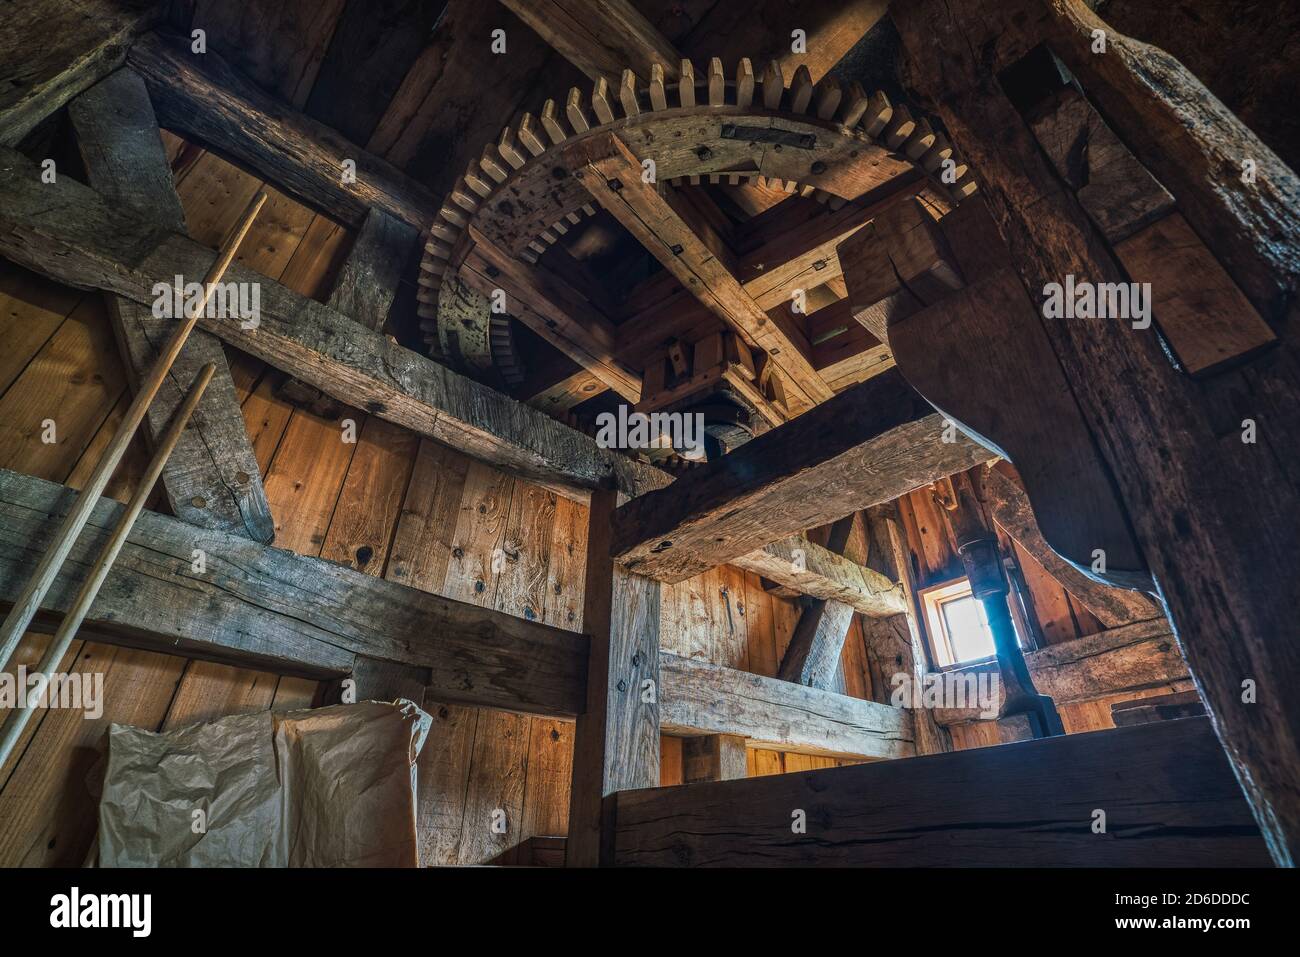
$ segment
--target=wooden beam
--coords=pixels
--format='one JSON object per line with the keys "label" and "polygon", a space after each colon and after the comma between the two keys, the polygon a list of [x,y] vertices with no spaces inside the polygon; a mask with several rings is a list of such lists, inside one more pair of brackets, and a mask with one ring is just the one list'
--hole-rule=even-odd
{"label": "wooden beam", "polygon": [[535,392],[525,400],[527,404],[557,417],[561,417],[586,400],[607,391],[607,386],[598,378],[585,369],[580,369],[558,380]]}
{"label": "wooden beam", "polygon": [[1162,609],[1142,592],[1112,587],[1098,582],[1079,571],[1077,567],[1061,558],[1043,538],[1027,496],[1021,487],[998,468],[990,468],[982,477],[983,499],[992,519],[1060,584],[1109,628],[1164,616]]}
{"label": "wooden beam", "polygon": [[613,133],[581,139],[564,148],[565,163],[586,186],[592,197],[634,235],[681,283],[729,325],[751,346],[764,352],[808,403],[815,404],[833,395],[809,362],[810,348],[805,337],[781,310],[767,312],[746,293],[726,262],[727,252],[718,238],[700,222],[689,225],[680,212],[653,184],[643,183],[641,162]]}
{"label": "wooden beam", "polygon": [[661,689],[659,635],[660,617],[660,584],[616,567],[609,556],[610,519],[618,500],[617,492],[596,489],[591,497],[584,593],[583,624],[591,637],[588,661],[586,707],[576,720],[566,866],[587,867],[608,863],[608,842],[612,834],[607,799],[620,790],[658,785],[659,778]]}
{"label": "wooden beam", "polygon": [[906,757],[914,753],[910,712],[885,705],[663,652],[659,657],[665,690],[661,706],[663,732],[682,735],[726,734],[744,737],[747,743],[801,753],[877,759]]}
{"label": "wooden beam", "polygon": [[[1277,863],[1300,861],[1300,701],[1291,691],[1300,681],[1300,647],[1293,641],[1295,608],[1300,602],[1300,559],[1292,531],[1300,500],[1294,478],[1300,471],[1295,443],[1225,441],[1223,423],[1270,422],[1278,437],[1295,431],[1294,383],[1300,380],[1300,357],[1288,339],[1242,369],[1222,372],[1208,389],[1172,367],[1154,333],[1105,319],[1042,324],[1116,484],[1206,704]],[[1295,292],[1299,184],[1288,170],[1180,66],[1165,55],[1108,33],[1108,55],[1089,58],[1084,38],[1093,19],[1079,3],[968,3],[958,15],[941,1],[921,0],[891,10],[909,57],[911,82],[932,100],[952,139],[980,172],[982,194],[1027,289],[1039,290],[1072,274],[1076,283],[1126,283],[1102,237],[1046,160],[1021,115],[990,73],[988,60],[971,52],[996,47],[999,36],[1026,23],[1017,10],[1036,10],[1074,32],[1060,52],[1104,115],[1120,136],[1175,197],[1181,210],[1200,209],[1203,219],[1189,218],[1201,236],[1215,237],[1214,252],[1263,316],[1273,320]],[[1245,188],[1236,164],[1257,146],[1263,187]]]}
{"label": "wooden beam", "polygon": [[675,79],[678,74],[679,55],[672,45],[628,0],[502,0],[503,5],[513,12],[551,46],[591,79],[605,78],[612,86],[618,83],[624,70],[630,69],[643,81],[649,80],[652,65],[657,64],[663,68],[665,79]]}
{"label": "wooden beam", "polygon": [[424,692],[429,683],[429,669],[357,655],[350,675],[329,683],[324,696],[327,704],[352,703],[370,700],[388,702],[403,698],[423,705]]}
{"label": "wooden beam", "polygon": [[162,126],[235,159],[278,188],[351,227],[361,228],[369,211],[374,207],[423,231],[430,226],[440,205],[430,190],[326,126],[289,107],[257,87],[214,52],[191,54],[188,41],[152,32],[140,38],[131,49],[127,61],[145,80]]}
{"label": "wooden beam", "polygon": [[1175,720],[1204,715],[1205,711],[1199,695],[1195,690],[1146,697],[1126,702],[1117,702],[1111,705],[1111,715],[1116,728],[1159,721]]}
{"label": "wooden beam", "polygon": [[[275,528],[221,341],[203,331],[194,332],[147,412],[147,435],[156,441],[166,430],[194,379],[207,363],[217,367],[191,421],[165,465],[161,477],[172,513],[191,524],[230,531],[263,543],[273,540]],[[133,71],[123,67],[70,102],[68,113],[90,185],[108,200],[128,207],[164,229],[186,233],[185,218],[145,85]],[[156,317],[150,307],[113,295],[106,297],[115,334],[133,385],[155,364],[158,345],[164,343],[177,317]]]}
{"label": "wooden beam", "polygon": [[738,258],[736,274],[745,291],[765,309],[788,303],[791,291],[797,288],[808,290],[840,277],[843,273],[836,248],[862,227],[895,206],[906,201],[927,187],[927,177],[918,170],[913,170],[834,210],[818,204],[810,211],[805,204],[780,204],[754,222],[751,242],[765,239]]}
{"label": "wooden beam", "polygon": [[686,783],[740,779],[748,776],[745,738],[737,735],[707,735],[687,738],[683,742],[683,775]]}
{"label": "wooden beam", "polygon": [[1189,675],[1177,641],[1167,620],[1155,619],[1118,628],[1040,649],[1026,655],[1027,664],[1039,691],[1064,704],[1087,700],[1185,679]]}
{"label": "wooden beam", "polygon": [[[669,475],[597,446],[594,440],[532,409],[394,343],[327,306],[308,299],[235,263],[226,280],[260,284],[260,324],[253,330],[226,319],[202,319],[202,329],[353,406],[427,436],[501,468],[553,486],[567,494],[612,482],[631,496],[670,482]],[[17,152],[0,149],[0,254],[43,274],[77,288],[105,290],[146,305],[154,302],[154,283],[172,284],[175,275],[202,276],[211,260],[212,251],[180,235],[166,233],[130,212],[106,203],[92,191],[68,177],[42,185],[36,166]]]}
{"label": "wooden beam", "polygon": [[[1038,692],[1050,696],[1059,706],[1108,698],[1190,679],[1187,666],[1169,623],[1162,618],[1128,625],[1050,646],[1025,654],[1026,663]],[[983,719],[978,708],[933,710],[936,720],[943,725]],[[996,663],[982,662],[954,669],[950,673],[967,680],[997,673]]]}
{"label": "wooden beam", "polygon": [[505,291],[507,311],[630,402],[636,403],[641,395],[641,376],[614,358],[615,328],[611,321],[559,276],[540,266],[532,266],[504,253],[471,226],[470,234],[473,245],[459,275],[482,294],[489,296],[497,289]]}
{"label": "wooden beam", "polygon": [[888,616],[903,611],[906,606],[903,594],[897,583],[876,572],[801,536],[792,536],[733,559],[729,563],[814,599],[832,601],[846,605],[852,610],[870,617]]}
{"label": "wooden beam", "polygon": [[[140,516],[90,612],[85,629],[97,639],[283,673],[322,677],[347,675],[359,655],[429,670],[428,684],[435,700],[547,715],[576,715],[584,706],[587,639],[581,635],[452,600],[357,572],[343,565],[264,546],[222,531],[198,528],[148,510]],[[0,602],[12,602],[77,492],[39,479],[0,469]],[[109,535],[124,506],[103,498],[46,600],[39,619],[50,623],[69,608],[85,572]]]}
{"label": "wooden beam", "polygon": [[[676,788],[661,788],[618,794],[614,860],[618,866],[716,867],[721,866],[929,866],[1258,867],[1268,865],[1267,851],[1207,719],[1193,718],[930,756],[923,760],[893,761]],[[1094,833],[1095,810],[1105,811],[1105,833]],[[797,810],[807,830],[793,829]]]}
{"label": "wooden beam", "polygon": [[[884,618],[863,617],[860,621],[864,646],[874,683],[877,676],[893,690],[896,675],[904,675],[917,687],[923,687],[922,681],[929,668],[929,654],[918,624],[920,612],[916,597],[906,537],[897,500],[869,507],[863,514],[867,533],[867,564],[888,580],[896,582],[903,593],[906,607],[904,612]],[[916,751],[920,754],[940,753],[952,750],[951,736],[936,722],[933,709],[921,708],[911,710]]]}
{"label": "wooden beam", "polygon": [[846,638],[854,616],[854,609],[840,602],[816,599],[812,599],[805,604],[779,668],[777,678],[815,688],[828,689],[833,685]]}
{"label": "wooden beam", "polygon": [[414,267],[419,245],[420,230],[378,208],[372,208],[367,214],[338,275],[328,300],[329,306],[376,332],[383,332],[401,281]]}
{"label": "wooden beam", "polygon": [[69,101],[121,66],[134,36],[157,20],[157,4],[143,0],[85,0],[75,3],[52,0],[35,0],[7,6],[0,30],[0,145],[15,146],[37,125]]}
{"label": "wooden beam", "polygon": [[[812,289],[843,275],[836,247],[873,219],[900,202],[906,201],[926,187],[927,178],[911,170],[833,211],[825,204],[780,204],[748,223],[736,260],[736,276],[745,292],[765,309],[790,301],[790,291],[796,287]],[[651,303],[621,323],[618,330],[620,354],[626,349],[637,351],[641,340],[662,338],[662,298],[655,287],[672,281],[656,276],[639,285],[628,297],[629,305],[644,295]],[[812,343],[812,362],[818,367],[816,343]],[[683,298],[691,295],[682,289]]]}
{"label": "wooden beam", "polygon": [[[853,620],[854,608],[839,601],[815,598],[806,602],[778,670],[777,678],[828,690],[834,681],[849,628]],[[830,529],[826,547],[832,554],[842,555],[851,532],[856,512],[836,521]]]}
{"label": "wooden beam", "polygon": [[615,513],[614,555],[632,570],[671,582],[680,581],[803,530],[831,522],[853,511],[893,499],[910,490],[991,459],[992,453],[957,433],[945,442],[943,417],[914,393],[894,370],[853,387],[795,419],[752,440],[735,451],[678,479],[670,489],[638,498]]}

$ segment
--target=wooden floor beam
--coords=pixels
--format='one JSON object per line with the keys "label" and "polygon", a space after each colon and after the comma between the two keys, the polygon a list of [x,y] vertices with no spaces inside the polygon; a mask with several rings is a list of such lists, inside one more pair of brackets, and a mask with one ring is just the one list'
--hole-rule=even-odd
{"label": "wooden floor beam", "polygon": [[896,371],[889,371],[853,387],[791,421],[752,440],[721,459],[683,475],[670,488],[635,499],[616,513],[613,545],[618,559],[634,571],[670,582],[682,581],[717,565],[732,562],[751,551],[877,503],[889,501],[913,489],[989,460],[993,453],[945,427],[943,417],[911,390]]}
{"label": "wooden floor beam", "polygon": [[688,735],[716,734],[744,737],[747,742],[788,751],[829,756],[880,759],[905,757],[914,754],[911,713],[894,707],[664,652],[659,656],[665,690],[662,706],[662,723],[665,733]]}
{"label": "wooden floor beam", "polygon": [[960,866],[1267,867],[1268,852],[1207,719],[1187,719],[902,760],[681,787],[624,792],[617,795],[614,861],[617,866],[717,867]]}

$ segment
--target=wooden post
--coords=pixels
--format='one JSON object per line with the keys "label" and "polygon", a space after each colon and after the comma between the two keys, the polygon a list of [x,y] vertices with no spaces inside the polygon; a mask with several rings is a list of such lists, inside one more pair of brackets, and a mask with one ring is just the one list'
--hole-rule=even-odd
{"label": "wooden post", "polygon": [[[841,602],[814,598],[806,603],[778,671],[781,679],[824,689],[829,689],[834,681],[854,612],[853,608]],[[831,553],[842,554],[849,537],[855,516],[851,514],[834,522],[826,546]]]}
{"label": "wooden post", "polygon": [[611,556],[612,516],[620,498],[615,491],[594,490],[591,499],[584,596],[584,628],[590,638],[586,713],[579,715],[576,722],[566,866],[597,866],[608,861],[607,839],[612,836],[612,822],[604,816],[613,806],[604,800],[616,791],[657,786],[659,782],[660,740],[660,670],[659,663],[660,583],[631,573],[614,564]]}
{"label": "wooden post", "polygon": [[[917,609],[912,578],[906,558],[905,539],[897,503],[892,502],[867,509],[864,513],[868,538],[867,565],[901,586],[906,595],[909,611],[886,618],[862,617],[861,622],[864,641],[868,654],[881,663],[880,674],[906,674],[917,688],[928,670],[928,657],[917,623]],[[916,754],[944,753],[952,750],[951,736],[947,729],[937,724],[933,712],[923,709],[911,709]]]}
{"label": "wooden post", "polygon": [[747,762],[744,736],[720,734],[686,738],[683,743],[684,780],[688,783],[741,779],[747,777]]}

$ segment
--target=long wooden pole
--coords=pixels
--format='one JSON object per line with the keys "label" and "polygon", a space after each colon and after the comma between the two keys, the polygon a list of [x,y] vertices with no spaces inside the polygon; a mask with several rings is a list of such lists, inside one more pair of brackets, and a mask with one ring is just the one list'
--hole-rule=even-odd
{"label": "long wooden pole", "polygon": [[171,367],[205,309],[215,284],[220,282],[268,196],[263,189],[249,204],[235,230],[222,246],[215,261],[205,277],[200,301],[196,309],[189,310],[165,345],[148,373],[143,379],[118,431],[57,532],[52,546],[42,558],[25,589],[18,597],[0,629],[0,669],[8,662],[81,531],[85,525]]}
{"label": "long wooden pole", "polygon": [[[71,608],[58,629],[38,667],[38,673],[48,692],[51,676],[64,657],[123,546],[150,493],[215,371],[215,364],[209,363],[203,367],[159,444],[146,472],[81,588]],[[0,733],[0,767],[4,766],[29,721],[33,708],[20,706],[14,711]],[[23,686],[18,695],[25,695],[29,692]]]}

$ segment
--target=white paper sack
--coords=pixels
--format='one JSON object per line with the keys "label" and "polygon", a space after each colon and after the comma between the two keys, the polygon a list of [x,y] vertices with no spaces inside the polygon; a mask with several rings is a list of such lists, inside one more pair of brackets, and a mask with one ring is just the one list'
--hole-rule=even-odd
{"label": "white paper sack", "polygon": [[110,727],[108,763],[99,812],[99,865],[103,867],[251,867],[418,866],[415,821],[416,761],[431,725],[431,718],[411,701],[401,699],[391,704],[371,702],[276,714],[271,712],[231,716],[161,734],[116,724]]}

